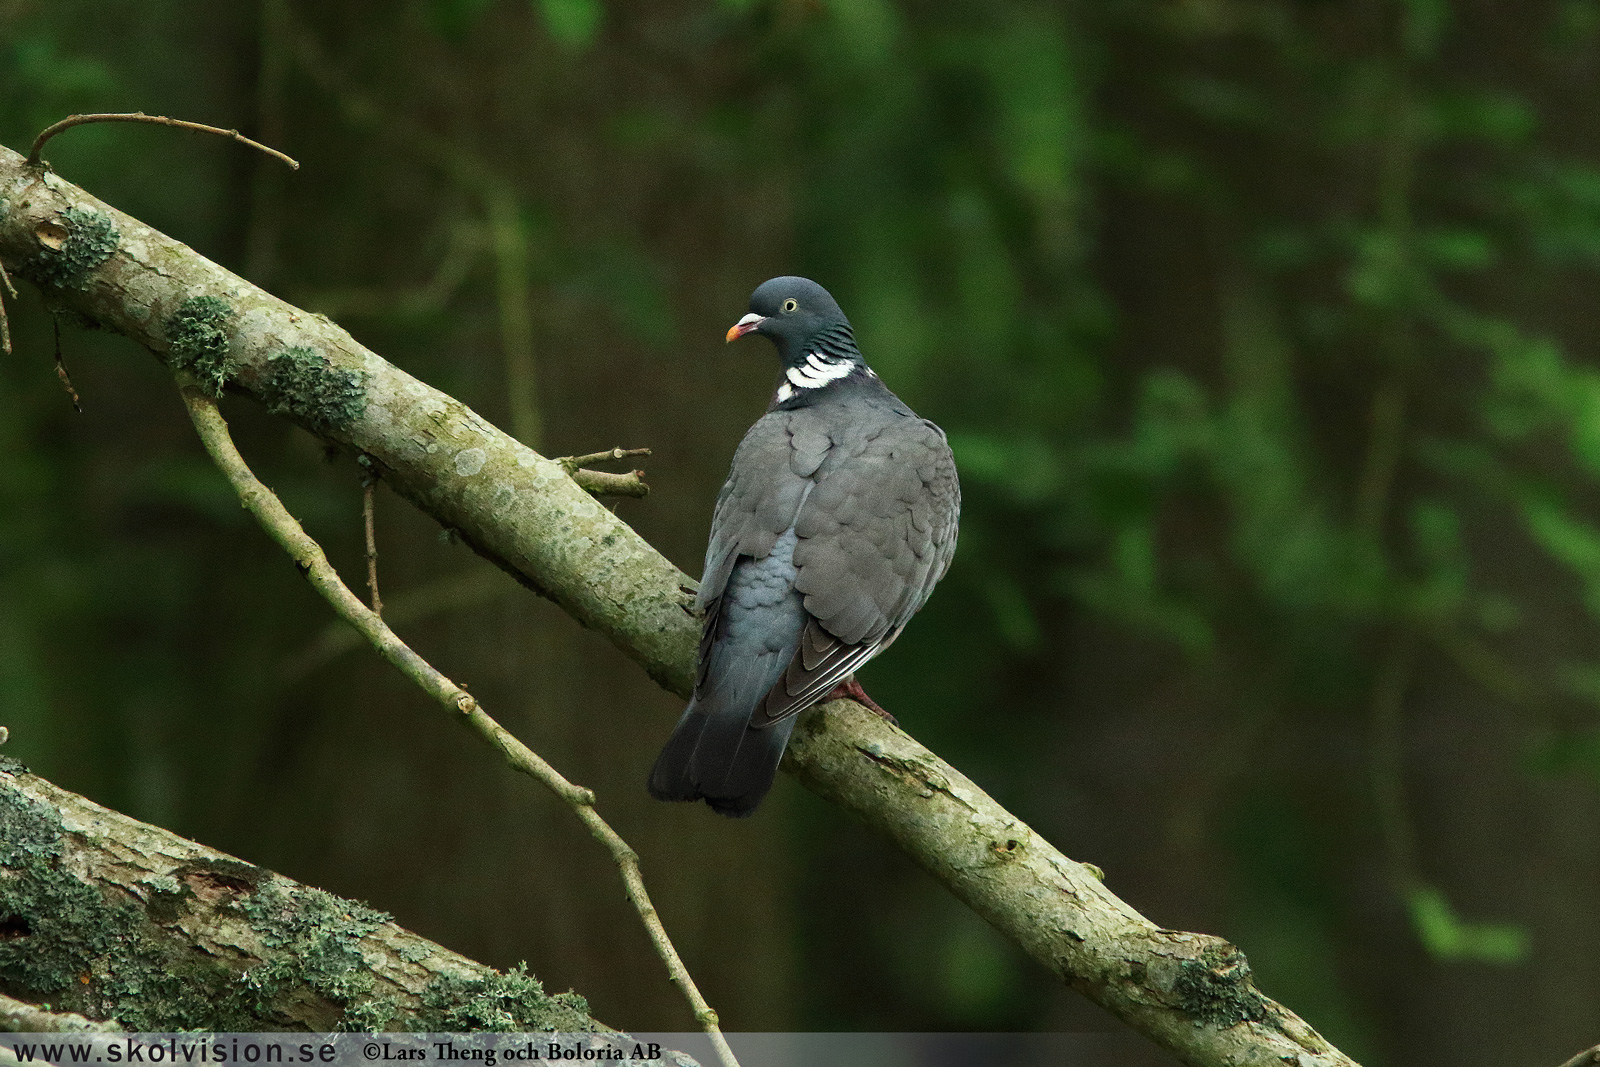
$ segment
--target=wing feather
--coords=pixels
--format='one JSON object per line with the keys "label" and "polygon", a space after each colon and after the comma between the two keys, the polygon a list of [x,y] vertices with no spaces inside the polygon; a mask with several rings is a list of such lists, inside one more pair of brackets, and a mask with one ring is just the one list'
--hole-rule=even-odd
{"label": "wing feather", "polygon": [[816,490],[807,497],[796,518],[796,589],[803,594],[809,620],[793,660],[751,718],[753,726],[771,726],[809,707],[890,645],[925,602],[953,556],[958,528],[959,490],[953,459],[942,431],[923,420],[905,416],[837,445],[818,469]]}

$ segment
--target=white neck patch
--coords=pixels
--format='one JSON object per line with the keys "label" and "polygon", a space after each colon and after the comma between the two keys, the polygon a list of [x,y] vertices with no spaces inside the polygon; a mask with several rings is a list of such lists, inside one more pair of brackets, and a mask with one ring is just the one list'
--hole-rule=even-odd
{"label": "white neck patch", "polygon": [[804,389],[814,389],[848,376],[855,368],[852,360],[831,360],[814,352],[807,355],[806,363],[801,366],[788,368],[784,374],[793,387]]}

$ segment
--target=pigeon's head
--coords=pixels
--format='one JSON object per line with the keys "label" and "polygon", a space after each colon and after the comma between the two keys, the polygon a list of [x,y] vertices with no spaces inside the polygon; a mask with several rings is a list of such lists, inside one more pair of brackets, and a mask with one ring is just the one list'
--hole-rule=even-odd
{"label": "pigeon's head", "polygon": [[818,346],[832,347],[842,341],[854,348],[849,323],[836,301],[821,285],[803,277],[785,276],[769,280],[755,290],[750,301],[750,312],[729,329],[726,339],[730,342],[750,333],[757,333],[772,340],[787,366],[803,362],[808,352]]}

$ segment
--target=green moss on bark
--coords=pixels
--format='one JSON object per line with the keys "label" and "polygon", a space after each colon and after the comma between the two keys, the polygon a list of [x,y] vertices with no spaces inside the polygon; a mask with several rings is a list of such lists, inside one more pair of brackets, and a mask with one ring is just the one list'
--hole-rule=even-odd
{"label": "green moss on bark", "polygon": [[53,1002],[58,1008],[99,1018],[116,1018],[133,1029],[173,1029],[245,1024],[247,1017],[229,1011],[204,991],[217,983],[191,981],[198,971],[214,970],[215,964],[200,958],[185,958],[146,936],[138,906],[83,882],[60,866],[63,827],[57,812],[0,783],[0,923],[9,935],[0,939],[0,984]]}
{"label": "green moss on bark", "polygon": [[[435,978],[417,1001],[402,995],[373,970],[385,964],[388,942],[372,939],[390,917],[362,904],[293,883],[251,865],[223,857],[206,857],[126,885],[88,882],[77,874],[81,842],[67,830],[57,808],[35,799],[19,785],[20,764],[0,756],[0,966],[0,989],[95,1019],[116,1019],[129,1029],[146,1031],[278,1029],[291,1019],[317,1027],[371,1032],[395,1025],[414,1030],[585,1030],[594,1028],[583,999],[571,993],[550,997],[525,969]],[[170,928],[199,916],[227,919],[218,928],[232,931],[221,944],[239,944],[239,952],[198,945]],[[400,944],[400,958],[417,965],[436,949],[424,943]],[[253,956],[250,938],[238,943],[240,918],[262,948]]]}
{"label": "green moss on bark", "polygon": [[1198,1021],[1220,1028],[1226,1028],[1247,1021],[1261,1022],[1267,1018],[1266,1000],[1253,985],[1251,969],[1243,953],[1233,945],[1211,945],[1203,951],[1199,959],[1182,961],[1174,986],[1181,1008]]}
{"label": "green moss on bark", "polygon": [[169,347],[168,360],[174,367],[191,372],[204,392],[213,398],[220,397],[235,368],[230,353],[234,311],[226,302],[213,295],[188,298],[164,324]]}
{"label": "green moss on bark", "polygon": [[271,1001],[287,988],[306,986],[344,1009],[341,1029],[380,1030],[393,1016],[398,1007],[390,998],[374,996],[375,978],[359,946],[362,939],[391,918],[385,914],[318,889],[299,887],[290,893],[276,880],[263,883],[255,894],[237,904],[268,947],[278,949],[272,959],[247,971],[242,981],[264,1001]]}
{"label": "green moss on bark", "polygon": [[[141,883],[150,900],[145,910],[121,891],[88,885],[62,867],[63,827],[58,813],[0,780],[0,931],[0,985],[94,1018],[115,1018],[132,1030],[156,1031],[199,1029],[247,1031],[282,1024],[274,1000],[279,994],[307,987],[344,1009],[345,1028],[374,1030],[388,1023],[397,1009],[392,999],[371,995],[375,981],[355,943],[387,918],[379,913],[315,889],[288,894],[246,864],[198,865]],[[247,894],[239,906],[268,946],[279,950],[270,961],[247,971],[211,954],[157,937],[153,923],[175,919],[190,906],[196,879]]]}
{"label": "green moss on bark", "polygon": [[0,939],[0,981],[32,992],[49,993],[68,988],[127,928],[127,916],[107,906],[101,895],[58,867],[63,829],[58,813],[13,789],[0,787],[0,926],[8,935]]}
{"label": "green moss on bark", "polygon": [[589,1030],[593,1025],[585,998],[573,993],[546,995],[540,982],[527,972],[525,963],[505,973],[495,972],[486,978],[442,977],[432,980],[421,996],[423,1010],[411,1028],[424,1032],[490,1031],[495,1032],[555,1031]]}
{"label": "green moss on bark", "polygon": [[65,208],[60,217],[65,236],[57,243],[43,244],[32,261],[24,265],[23,273],[38,283],[49,287],[82,289],[86,287],[89,274],[108,259],[119,246],[120,236],[110,216],[98,211],[76,208]]}
{"label": "green moss on bark", "polygon": [[321,352],[306,346],[295,346],[276,353],[268,358],[262,398],[273,413],[295,417],[318,431],[342,430],[365,413],[367,402],[366,375],[333,365]]}

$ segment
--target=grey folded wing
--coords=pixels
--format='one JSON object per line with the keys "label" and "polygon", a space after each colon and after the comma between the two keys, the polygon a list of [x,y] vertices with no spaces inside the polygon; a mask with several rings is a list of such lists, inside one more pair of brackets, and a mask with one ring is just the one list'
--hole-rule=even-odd
{"label": "grey folded wing", "polygon": [[697,602],[704,619],[698,667],[697,687],[703,685],[710,660],[709,646],[716,634],[720,603],[739,558],[765,559],[781,535],[793,526],[801,506],[814,488],[810,470],[796,470],[788,413],[774,412],[763,417],[747,433],[736,452],[728,479],[718,494]]}
{"label": "grey folded wing", "polygon": [[794,434],[794,451],[802,468],[816,455],[812,489],[800,497],[794,524],[799,540],[793,556],[797,569],[795,588],[802,594],[809,617],[793,660],[752,717],[751,726],[770,726],[809,707],[895,640],[947,570],[956,546],[960,497],[954,462],[943,433],[935,425],[913,417],[898,417],[864,435],[843,434],[821,453],[805,434]]}

